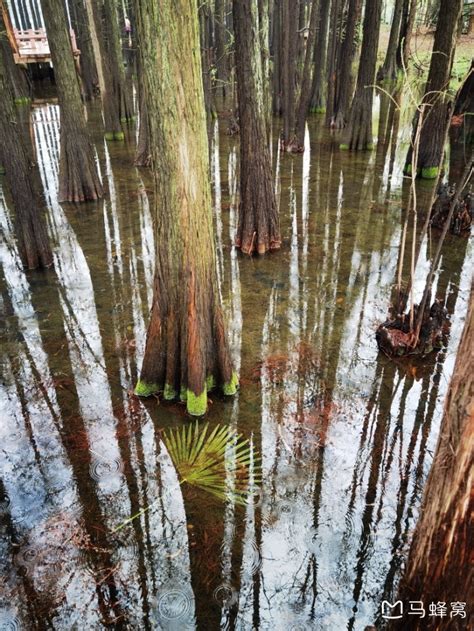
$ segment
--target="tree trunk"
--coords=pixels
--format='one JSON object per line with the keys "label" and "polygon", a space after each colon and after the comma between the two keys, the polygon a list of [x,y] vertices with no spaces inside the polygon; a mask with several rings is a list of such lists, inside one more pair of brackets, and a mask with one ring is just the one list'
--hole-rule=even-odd
{"label": "tree trunk", "polygon": [[318,110],[326,112],[325,121],[328,125],[333,115],[332,109],[335,98],[336,82],[336,63],[339,39],[339,26],[342,19],[342,14],[343,4],[342,0],[333,0],[331,8],[331,12],[330,35],[327,56],[327,63],[326,74],[327,86],[325,102],[325,106]]}
{"label": "tree trunk", "polygon": [[468,75],[457,95],[453,114],[456,116],[463,116],[463,124],[459,131],[458,138],[462,139],[465,144],[474,144],[474,59],[471,63],[470,71]]}
{"label": "tree trunk", "polygon": [[53,64],[60,107],[60,151],[58,197],[59,201],[80,202],[99,199],[103,195],[102,186],[97,171],[94,149],[88,133],[71,44],[65,8],[62,0],[42,0],[41,2]]}
{"label": "tree trunk", "polygon": [[[468,312],[445,405],[437,446],[424,494],[420,517],[415,530],[406,569],[399,588],[398,598],[404,602],[411,600],[422,601],[426,608],[430,602],[444,601],[450,611],[442,621],[442,630],[463,630],[471,627],[468,620],[473,615],[468,609],[464,618],[460,615],[452,616],[453,604],[463,600],[469,609],[474,597],[474,577],[473,566],[470,560],[474,544],[474,532],[472,528],[472,514],[474,510],[474,427],[474,286],[472,286]],[[411,631],[440,629],[440,618],[427,615],[423,620],[411,615]],[[390,630],[406,629],[406,617],[390,625]]]}
{"label": "tree trunk", "polygon": [[282,100],[281,96],[282,84],[282,28],[281,21],[282,13],[281,0],[274,0],[273,5],[272,51],[273,64],[272,81],[273,86],[272,93],[272,109],[274,115],[281,116],[282,112]]}
{"label": "tree trunk", "polygon": [[377,81],[382,81],[386,80],[390,81],[396,79],[397,71],[397,62],[396,57],[401,24],[404,0],[395,0],[395,3],[388,45],[384,62],[377,74]]}
{"label": "tree trunk", "polygon": [[325,76],[327,53],[328,31],[331,4],[331,0],[320,0],[320,12],[316,46],[315,51],[315,66],[313,75],[312,90],[312,94],[310,108],[312,112],[319,113],[325,112],[325,104],[323,80]]}
{"label": "tree trunk", "polygon": [[304,139],[306,120],[310,105],[312,93],[312,69],[314,65],[315,48],[319,7],[319,0],[312,0],[308,35],[306,43],[306,48],[299,101],[296,122],[295,135],[296,139],[295,146],[296,150],[300,151],[304,149]]}
{"label": "tree trunk", "polygon": [[240,194],[239,219],[236,237],[236,244],[244,253],[251,254],[255,252],[262,254],[269,250],[279,249],[281,242],[278,217],[271,168],[271,159],[267,142],[262,73],[262,63],[259,39],[258,9],[255,5],[244,0],[233,0],[233,10],[237,67],[236,65],[240,127]]}
{"label": "tree trunk", "polygon": [[282,0],[282,79],[283,129],[282,146],[284,150],[292,151],[294,140],[295,107],[296,75],[297,32],[297,27],[298,13],[296,3],[292,0]]}
{"label": "tree trunk", "polygon": [[272,124],[272,97],[270,79],[270,62],[269,39],[269,23],[270,11],[269,0],[258,0],[259,29],[260,41],[260,47],[262,62],[262,70],[263,92],[265,118],[266,122],[267,141],[269,144]]}
{"label": "tree trunk", "polygon": [[[362,5],[362,0],[349,0],[347,19],[344,38],[337,61],[337,69],[335,75],[335,98],[332,116],[329,121],[331,127],[339,130],[345,128],[354,82],[352,72],[352,67],[357,48],[355,37],[356,30],[360,21]],[[329,104],[327,113],[329,114]]]}
{"label": "tree trunk", "polygon": [[[11,87],[16,105],[20,105],[25,104],[29,104],[30,100],[30,91],[26,73],[23,67],[16,64],[14,59],[11,45],[7,35],[7,27],[5,21],[9,19],[9,15],[0,0],[0,50],[3,60],[4,69],[8,77],[8,83]],[[9,26],[13,28],[10,21]],[[5,20],[4,15],[3,11],[5,11]]]}
{"label": "tree trunk", "polygon": [[204,98],[207,122],[208,141],[210,145],[212,134],[212,122],[216,117],[216,109],[213,96],[213,82],[212,73],[214,65],[213,55],[212,12],[210,0],[202,0],[199,4],[198,13],[200,28],[200,38],[202,69],[202,77],[204,93]]}
{"label": "tree trunk", "polygon": [[[5,67],[4,58],[6,52],[12,55],[11,50],[7,52],[2,44],[0,52],[0,160],[4,167],[6,181],[12,197],[15,214],[15,227],[20,255],[24,266],[30,269],[52,265],[53,259],[48,240],[46,226],[43,219],[44,201],[40,186],[40,178],[37,165],[33,163],[32,156],[33,154],[29,131],[20,127],[14,104],[14,92],[9,81],[10,77]],[[0,39],[4,38],[3,21],[0,21]]]}
{"label": "tree trunk", "polygon": [[133,120],[133,113],[130,92],[126,83],[119,31],[117,8],[114,0],[86,0],[89,4],[89,20],[93,22],[92,28],[95,32],[96,39],[95,52],[97,65],[101,64],[101,70],[98,69],[105,126],[105,139],[110,140],[124,140],[124,134],[121,124]]}
{"label": "tree trunk", "polygon": [[407,67],[408,61],[411,54],[410,46],[416,14],[417,4],[417,0],[404,0],[401,24],[400,28],[399,39],[396,56],[397,68],[402,69]]}
{"label": "tree trunk", "polygon": [[[421,131],[417,164],[417,169],[422,178],[433,179],[437,177],[442,160],[447,128],[449,124],[452,112],[452,104],[447,92],[449,85],[456,43],[457,28],[464,0],[441,0],[430,65],[429,73],[424,95],[420,107],[424,107],[425,114]],[[411,173],[412,151],[410,146],[405,165],[405,173]],[[418,118],[416,115],[414,124],[413,141],[415,138]]]}
{"label": "tree trunk", "polygon": [[98,96],[98,79],[97,72],[93,50],[86,9],[84,4],[84,0],[69,0],[70,13],[71,17],[71,24],[76,36],[77,46],[81,53],[79,59],[84,99],[89,101]]}
{"label": "tree trunk", "polygon": [[[144,87],[142,83],[141,61],[138,61],[138,84],[139,106],[139,121],[138,140],[134,164],[135,166],[148,167],[151,165],[151,150],[149,140],[149,132],[148,117]],[[137,59],[141,59],[139,55]]]}
{"label": "tree trunk", "polygon": [[221,386],[225,394],[235,394],[238,379],[232,369],[217,281],[217,268],[213,233],[210,186],[208,177],[209,163],[200,54],[197,4],[188,0],[134,0],[137,38],[143,61],[142,69],[147,105],[155,191],[155,218],[156,261],[153,303],[140,379],[135,390],[139,396],[147,396],[162,391],[165,399],[173,399],[178,396],[187,401],[188,413],[199,416],[205,413],[207,405],[207,392],[215,386]]}
{"label": "tree trunk", "polygon": [[382,0],[374,0],[366,3],[364,18],[362,46],[355,94],[352,103],[347,127],[343,143],[340,145],[341,149],[361,150],[373,148],[372,121],[373,87],[375,75],[380,25]]}
{"label": "tree trunk", "polygon": [[215,48],[216,60],[216,73],[217,83],[216,92],[221,95],[224,105],[229,93],[229,68],[227,47],[228,45],[228,40],[226,22],[226,0],[215,0],[214,11]]}

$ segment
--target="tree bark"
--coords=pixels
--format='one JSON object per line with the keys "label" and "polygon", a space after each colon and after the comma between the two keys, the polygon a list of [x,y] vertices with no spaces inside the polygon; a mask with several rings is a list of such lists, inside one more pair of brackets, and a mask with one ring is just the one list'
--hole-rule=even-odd
{"label": "tree bark", "polygon": [[186,400],[188,413],[199,416],[205,413],[207,405],[207,392],[214,387],[221,387],[226,395],[235,394],[238,379],[232,369],[217,281],[217,268],[213,233],[210,186],[208,177],[209,163],[201,63],[197,4],[190,0],[134,0],[137,38],[143,60],[142,69],[147,105],[155,194],[155,219],[156,261],[153,303],[141,375],[135,390],[140,397],[162,392],[165,399],[173,399],[178,396]]}
{"label": "tree bark", "polygon": [[315,66],[313,75],[312,90],[312,94],[310,108],[312,112],[321,113],[325,111],[325,102],[323,80],[325,75],[327,54],[328,38],[328,30],[331,4],[331,0],[320,0],[320,12],[317,39],[315,50]]}
{"label": "tree bark", "polygon": [[123,62],[117,8],[114,0],[86,0],[89,4],[89,19],[93,23],[90,29],[95,31],[96,41],[95,49],[96,63],[102,67],[98,69],[104,118],[106,140],[124,140],[124,134],[121,124],[133,121],[133,112],[130,91],[126,81]]}
{"label": "tree bark", "polygon": [[[474,287],[472,285],[468,312],[445,405],[437,446],[424,494],[420,517],[415,530],[404,575],[400,584],[398,598],[404,602],[415,600],[426,603],[444,601],[449,609],[452,603],[462,601],[466,602],[466,617],[446,615],[442,622],[442,629],[448,631],[463,630],[469,627],[469,617],[473,615],[468,609],[474,598],[474,577],[473,566],[470,560],[474,544],[474,533],[471,520],[474,509],[474,409]],[[412,615],[410,629],[427,631],[441,628],[439,618],[427,616],[422,620]],[[390,630],[406,629],[406,618],[391,623]]]}
{"label": "tree bark", "polygon": [[352,103],[347,126],[342,144],[340,149],[361,150],[373,148],[372,121],[373,87],[375,75],[382,4],[381,0],[374,0],[366,3],[364,18],[362,46],[355,94]]}
{"label": "tree bark", "polygon": [[296,72],[297,34],[297,24],[298,17],[297,4],[291,0],[281,0],[282,4],[282,99],[283,126],[282,145],[284,150],[292,151],[294,140]]}
{"label": "tree bark", "polygon": [[62,0],[42,0],[41,2],[53,64],[60,107],[60,151],[58,197],[59,201],[80,202],[95,200],[103,196],[102,186],[97,171],[94,149],[87,128],[71,44],[66,13]]}
{"label": "tree bark", "polygon": [[320,112],[326,112],[325,121],[328,125],[332,117],[332,106],[335,100],[336,80],[336,64],[340,31],[339,26],[342,19],[343,0],[333,0],[331,7],[330,34],[328,46],[326,76],[327,86],[324,107],[319,108]]}
{"label": "tree bark", "polygon": [[[20,105],[29,103],[30,99],[30,92],[26,72],[21,66],[16,64],[13,55],[12,47],[7,35],[7,27],[5,21],[10,19],[6,8],[0,0],[0,53],[3,59],[4,69],[8,76],[8,84],[11,86],[16,104]],[[5,12],[5,20],[4,17],[4,10]],[[12,28],[10,20],[10,27]]]}
{"label": "tree bark", "polygon": [[[46,226],[43,218],[44,206],[44,200],[40,186],[40,177],[37,166],[32,159],[33,153],[29,131],[21,128],[14,104],[14,93],[4,61],[5,53],[13,54],[2,45],[0,52],[0,162],[4,167],[6,181],[12,197],[15,214],[15,228],[20,256],[25,267],[30,269],[52,265],[53,259],[48,240]],[[0,39],[6,36],[3,28],[0,32]]]}
{"label": "tree bark", "polygon": [[[456,44],[457,28],[464,0],[441,0],[430,65],[429,73],[424,95],[420,107],[424,106],[425,113],[420,138],[417,165],[418,174],[424,179],[433,179],[437,177],[442,159],[447,128],[449,124],[452,112],[451,98],[447,94]],[[405,173],[411,173],[412,147],[410,147],[405,164]],[[415,138],[418,116],[418,111],[414,123],[413,142]]]}
{"label": "tree bark", "polygon": [[259,32],[258,11],[255,5],[244,0],[234,0],[233,8],[236,54],[238,63],[236,67],[240,126],[240,194],[239,219],[236,237],[236,244],[244,253],[251,254],[255,252],[259,254],[280,248],[281,243],[278,216],[271,169],[271,160],[267,140],[262,73],[262,62],[258,32]]}
{"label": "tree bark", "polygon": [[308,114],[312,95],[312,69],[314,65],[315,48],[317,29],[317,24],[319,15],[319,0],[312,0],[308,35],[306,43],[306,47],[303,71],[302,75],[300,95],[296,119],[295,138],[295,148],[298,152],[304,149],[304,138],[307,114]]}
{"label": "tree bark", "polygon": [[229,93],[229,66],[228,53],[227,49],[229,41],[227,33],[226,20],[226,14],[227,4],[226,0],[215,0],[214,11],[215,50],[216,58],[216,77],[217,79],[216,92],[221,95],[224,104],[225,104]]}
{"label": "tree bark", "polygon": [[[351,98],[354,85],[354,81],[352,73],[352,67],[357,48],[355,37],[356,32],[361,16],[362,0],[349,0],[348,11],[345,32],[345,36],[341,46],[337,62],[337,70],[335,74],[335,86],[334,105],[329,122],[330,127],[339,130],[345,127]],[[327,114],[330,115],[330,106],[328,102],[328,107]]]}
{"label": "tree bark", "polygon": [[81,53],[79,58],[82,84],[82,88],[84,99],[89,101],[98,96],[98,77],[92,45],[86,8],[84,4],[84,0],[69,0],[71,23],[75,33],[78,48]]}
{"label": "tree bark", "polygon": [[401,24],[400,28],[399,39],[396,56],[397,66],[398,69],[406,68],[411,52],[410,48],[417,7],[417,0],[404,0]]}
{"label": "tree bark", "polygon": [[386,54],[383,65],[379,69],[377,76],[377,81],[392,80],[396,79],[397,71],[397,61],[396,57],[401,25],[403,8],[405,0],[395,0],[394,10]]}

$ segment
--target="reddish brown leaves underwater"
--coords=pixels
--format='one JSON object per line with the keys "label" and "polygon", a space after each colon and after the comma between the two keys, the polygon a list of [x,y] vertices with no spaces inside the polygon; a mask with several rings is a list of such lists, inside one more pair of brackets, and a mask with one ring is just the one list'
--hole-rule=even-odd
{"label": "reddish brown leaves underwater", "polygon": [[295,345],[293,349],[283,353],[276,352],[268,356],[257,364],[252,373],[252,377],[253,381],[259,381],[263,374],[272,384],[280,384],[284,382],[288,374],[296,374],[299,378],[304,377],[309,373],[320,368],[321,364],[321,359],[318,352],[307,342],[301,341]]}

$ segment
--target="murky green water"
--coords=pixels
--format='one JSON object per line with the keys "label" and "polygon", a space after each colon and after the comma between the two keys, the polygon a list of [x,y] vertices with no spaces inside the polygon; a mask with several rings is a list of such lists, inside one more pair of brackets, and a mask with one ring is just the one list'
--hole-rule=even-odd
{"label": "murky green water", "polygon": [[[401,173],[404,149],[392,154],[389,144],[365,155],[344,154],[316,118],[310,122],[304,155],[273,157],[281,210],[283,246],[279,253],[260,259],[244,258],[231,247],[236,215],[238,140],[216,131],[211,152],[219,273],[235,363],[241,375],[241,391],[233,401],[213,396],[208,422],[231,424],[251,440],[262,458],[263,485],[244,508],[215,500],[200,491],[180,486],[160,431],[188,423],[183,406],[136,400],[132,391],[143,353],[154,263],[150,175],[132,168],[133,143],[103,145],[97,132],[98,161],[109,193],[105,201],[77,207],[57,204],[55,195],[58,125],[55,105],[34,110],[38,151],[49,198],[48,226],[55,248],[55,270],[24,274],[19,263],[8,204],[0,192],[0,317],[2,340],[0,411],[0,629],[120,629],[359,630],[380,619],[380,601],[392,596],[415,521],[423,487],[436,442],[444,399],[465,315],[473,257],[468,240],[449,237],[436,279],[436,294],[453,314],[448,347],[422,362],[396,366],[377,352],[373,330],[385,318],[395,277],[407,191]],[[419,295],[437,235],[433,233],[422,248],[417,290]],[[153,507],[117,533],[112,531],[131,515],[153,503]],[[429,185],[420,184],[420,207],[429,194]]]}

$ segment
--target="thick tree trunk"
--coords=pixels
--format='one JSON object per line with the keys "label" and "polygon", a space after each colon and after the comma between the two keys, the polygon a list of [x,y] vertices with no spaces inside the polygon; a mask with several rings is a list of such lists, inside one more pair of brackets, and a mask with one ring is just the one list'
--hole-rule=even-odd
{"label": "thick tree trunk", "polygon": [[60,107],[60,151],[58,197],[59,201],[80,202],[99,199],[103,193],[96,166],[94,149],[88,132],[72,50],[65,8],[62,0],[42,0],[42,6],[54,70]]}
{"label": "thick tree trunk", "polygon": [[[472,516],[474,509],[474,385],[474,285],[471,290],[469,308],[446,401],[438,442],[427,484],[425,489],[421,514],[413,537],[406,569],[399,588],[398,598],[404,602],[411,600],[422,601],[427,609],[429,602],[437,603],[441,600],[446,603],[449,613],[442,620],[442,629],[448,631],[460,631],[471,627],[472,613],[469,609],[474,597],[474,574],[471,556],[474,544],[474,531],[472,527]],[[427,615],[423,620],[411,615],[410,631],[441,629],[439,618]],[[407,629],[406,616],[390,625],[390,630]],[[453,603],[465,602],[465,615],[453,615]]]}
{"label": "thick tree trunk", "polygon": [[386,54],[383,65],[379,69],[377,75],[377,81],[382,81],[386,80],[390,81],[395,79],[397,74],[397,62],[396,57],[402,17],[403,7],[405,0],[395,0],[394,9],[390,33]]}
{"label": "thick tree trunk", "polygon": [[331,0],[320,0],[319,7],[320,12],[314,61],[315,65],[313,76],[312,89],[312,94],[310,108],[312,112],[319,113],[325,112],[325,92],[323,82],[326,72],[326,66],[328,39],[328,31],[330,14]]}
{"label": "thick tree trunk", "polygon": [[[349,0],[345,36],[338,55],[337,68],[335,75],[335,97],[332,115],[329,121],[329,125],[333,128],[339,130],[345,128],[354,82],[352,72],[352,67],[357,48],[356,44],[355,35],[361,16],[362,0]],[[329,103],[327,113],[329,116]]]}
{"label": "thick tree trunk", "polygon": [[282,93],[283,127],[282,146],[284,150],[292,151],[294,140],[295,106],[296,74],[297,32],[298,17],[297,4],[293,0],[281,0],[282,4]]}
{"label": "thick tree trunk", "polygon": [[278,217],[271,170],[271,159],[267,142],[262,73],[262,63],[258,32],[258,11],[254,4],[243,0],[234,0],[233,7],[236,55],[238,62],[236,69],[239,107],[240,133],[240,194],[239,219],[236,237],[236,245],[245,253],[251,254],[255,252],[262,254],[269,250],[279,249],[281,242]]}
{"label": "thick tree trunk", "polygon": [[71,17],[71,25],[74,30],[78,47],[81,53],[79,58],[83,93],[85,100],[91,100],[98,96],[98,78],[91,38],[86,8],[83,0],[69,0],[70,13]]}
{"label": "thick tree trunk", "polygon": [[235,394],[237,386],[237,375],[233,373],[217,283],[217,271],[213,232],[210,187],[208,176],[209,164],[200,54],[197,4],[188,0],[134,0],[138,43],[143,61],[142,69],[147,105],[155,191],[155,215],[156,261],[153,303],[140,379],[135,392],[143,397],[162,391],[165,399],[173,399],[178,396],[187,401],[187,410],[194,415],[204,415],[207,405],[207,392],[215,386],[221,386],[225,394]]}
{"label": "thick tree trunk", "polygon": [[[53,259],[48,240],[46,226],[43,218],[44,206],[44,201],[40,186],[40,178],[37,166],[33,162],[32,157],[33,153],[31,145],[29,130],[22,129],[16,114],[14,103],[14,92],[9,81],[10,77],[5,68],[4,53],[11,51],[5,51],[2,45],[0,56],[0,162],[4,167],[6,181],[12,197],[15,214],[15,227],[20,255],[23,263],[28,268],[47,267],[52,264]],[[0,39],[4,37],[5,31],[0,31]]]}
{"label": "thick tree trunk", "polygon": [[299,101],[296,119],[295,138],[295,148],[298,152],[304,149],[304,138],[307,114],[308,114],[311,101],[312,91],[312,69],[314,65],[315,46],[319,13],[319,0],[312,0],[308,35],[306,43],[306,48]]}
{"label": "thick tree trunk", "polygon": [[374,0],[366,3],[364,18],[362,46],[355,94],[352,103],[348,123],[343,142],[340,146],[342,149],[361,150],[373,148],[372,121],[373,87],[375,75],[381,14],[382,0]]}
{"label": "thick tree trunk", "polygon": [[8,77],[8,83],[12,90],[15,102],[17,105],[29,104],[30,100],[30,91],[27,78],[26,73],[23,67],[15,63],[10,42],[7,35],[7,28],[5,23],[3,11],[5,11],[5,18],[9,20],[6,7],[5,8],[0,1],[0,53],[2,56],[4,69]]}
{"label": "thick tree trunk", "polygon": [[[422,178],[433,179],[437,177],[442,160],[446,135],[452,112],[452,103],[447,91],[448,90],[456,44],[457,28],[464,0],[441,0],[430,65],[429,73],[424,95],[420,107],[424,107],[425,113],[420,138],[417,165],[417,169]],[[412,164],[412,150],[410,146],[405,165],[405,173],[411,173]],[[416,135],[418,116],[415,116],[413,141]]]}

